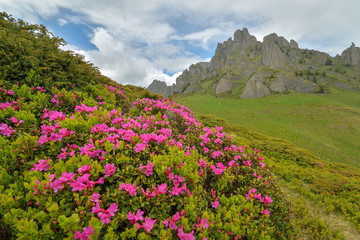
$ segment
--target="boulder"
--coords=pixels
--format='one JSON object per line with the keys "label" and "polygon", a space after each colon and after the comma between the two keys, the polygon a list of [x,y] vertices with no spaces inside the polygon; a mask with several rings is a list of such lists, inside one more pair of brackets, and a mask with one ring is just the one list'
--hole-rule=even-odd
{"label": "boulder", "polygon": [[285,87],[289,89],[293,90],[297,92],[308,93],[319,91],[320,87],[315,83],[311,81],[295,77],[289,77],[284,80]]}
{"label": "boulder", "polygon": [[270,90],[269,89],[266,85],[265,83],[267,82],[267,77],[269,77],[268,72],[261,72],[256,74],[247,82],[247,83],[245,87],[241,96],[241,98],[256,98],[265,96],[270,94]]}
{"label": "boulder", "polygon": [[285,84],[286,76],[283,74],[278,74],[275,79],[274,79],[270,82],[269,86],[271,90],[278,93],[282,93],[286,91]]}
{"label": "boulder", "polygon": [[224,78],[221,78],[215,90],[216,95],[217,94],[219,94],[229,91],[233,90],[231,89],[237,84],[235,84],[226,77],[222,77]]}

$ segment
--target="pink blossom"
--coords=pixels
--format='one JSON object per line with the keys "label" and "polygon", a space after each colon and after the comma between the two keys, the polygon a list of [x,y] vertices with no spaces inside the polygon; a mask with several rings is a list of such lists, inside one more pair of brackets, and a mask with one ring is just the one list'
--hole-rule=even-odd
{"label": "pink blossom", "polygon": [[200,220],[200,217],[198,217],[198,224],[194,224],[194,229],[200,228],[202,227],[204,229],[209,228],[209,224],[206,222],[208,221],[207,218],[203,219]]}
{"label": "pink blossom", "polygon": [[17,124],[18,122],[18,120],[14,117],[12,117],[9,119],[13,122],[11,123]]}
{"label": "pink blossom", "polygon": [[143,143],[138,143],[140,144],[136,144],[135,148],[134,146],[134,150],[137,154],[138,153],[145,150],[147,145]]}
{"label": "pink blossom", "polygon": [[14,96],[14,91],[12,90],[8,90],[7,93],[12,96],[13,94]]}
{"label": "pink blossom", "polygon": [[204,167],[206,170],[206,166],[207,164],[205,163],[207,162],[202,159],[199,159],[199,163],[198,166],[200,167]]}
{"label": "pink blossom", "polygon": [[2,123],[0,123],[0,134],[2,134],[2,135],[10,137],[11,134],[14,133],[14,130],[12,130],[12,127],[7,125],[8,124]]}
{"label": "pink blossom", "polygon": [[261,215],[266,215],[270,216],[270,211],[269,213],[268,209],[263,210],[261,213],[263,214]]}
{"label": "pink blossom", "polygon": [[167,229],[169,226],[169,222],[170,224],[170,229],[173,230],[177,229],[178,228],[176,224],[176,222],[178,222],[179,221],[181,217],[179,213],[178,211],[173,217],[171,217],[168,219],[162,222]]}
{"label": "pink blossom", "polygon": [[146,192],[142,187],[141,189],[142,193],[145,194],[145,197],[148,198],[156,196],[156,191],[153,191],[151,194],[150,192],[148,188],[147,187]]}
{"label": "pink blossom", "polygon": [[131,195],[129,196],[133,196],[137,194],[137,188],[134,183],[134,185],[132,185],[128,183],[127,184],[123,183],[122,183],[119,188],[119,190],[123,190],[122,189],[126,191]]}
{"label": "pink blossom", "polygon": [[168,191],[167,186],[167,184],[165,183],[158,185],[158,190],[154,187],[156,186],[153,186],[153,190],[157,193],[155,194],[164,194]]}
{"label": "pink blossom", "polygon": [[91,196],[91,197],[90,201],[93,202],[98,203],[99,201],[99,199],[101,195],[99,193],[95,193],[95,191]]}
{"label": "pink blossom", "polygon": [[38,164],[33,163],[34,168],[31,169],[31,171],[37,170],[38,171],[48,171],[46,170],[50,169],[49,162],[51,159],[44,160],[42,159],[38,161]]}
{"label": "pink blossom", "polygon": [[93,112],[98,109],[96,106],[92,107],[89,107],[82,103],[81,106],[75,106],[75,110],[78,112],[84,112],[88,113],[89,112]]}
{"label": "pink blossom", "polygon": [[264,200],[265,205],[268,205],[272,203],[274,201],[268,196],[266,196],[265,195]]}
{"label": "pink blossom", "polygon": [[135,224],[138,220],[139,221],[143,220],[143,216],[144,212],[139,209],[138,209],[136,213],[136,215],[132,214],[129,210],[127,218],[129,220],[131,224]]}
{"label": "pink blossom", "polygon": [[153,175],[153,168],[154,166],[151,160],[146,166],[143,166],[141,162],[140,165],[140,170],[146,169],[145,174],[146,176],[150,176]]}
{"label": "pink blossom", "polygon": [[116,170],[116,166],[115,168],[114,164],[106,164],[105,167],[105,172],[104,170],[105,176],[106,177],[108,177],[114,174]]}
{"label": "pink blossom", "polygon": [[94,232],[94,228],[91,226],[90,226],[86,228],[83,228],[83,233],[81,233],[78,231],[75,232],[75,239],[85,240],[89,240],[90,234],[91,236]]}
{"label": "pink blossom", "polygon": [[214,151],[211,157],[214,159],[224,154],[222,153],[224,152],[219,151]]}
{"label": "pink blossom", "polygon": [[155,223],[156,223],[157,219],[154,220],[150,219],[152,218],[146,217],[144,222],[141,227],[145,229],[149,234],[152,228],[153,228]]}
{"label": "pink blossom", "polygon": [[182,224],[180,228],[178,228],[178,231],[177,236],[178,236],[180,240],[195,240],[194,231],[194,230],[190,233],[187,234],[183,232],[183,226]]}
{"label": "pink blossom", "polygon": [[92,167],[88,164],[84,165],[82,165],[77,171],[80,173],[86,173],[90,172],[91,168]]}
{"label": "pink blossom", "polygon": [[265,165],[263,162],[259,162],[259,165],[263,168]]}
{"label": "pink blossom", "polygon": [[95,207],[92,208],[92,212],[90,213],[97,213],[98,218],[99,217],[103,224],[108,224],[111,222],[110,218],[115,215],[113,214],[118,211],[118,208],[116,203],[114,203],[110,204],[110,207],[106,210],[100,208],[100,204],[101,203],[97,202]]}
{"label": "pink blossom", "polygon": [[217,163],[217,167],[216,169],[215,165],[211,165],[210,167],[215,174],[217,175],[221,175],[226,169],[227,168],[223,163],[219,162]]}
{"label": "pink blossom", "polygon": [[219,205],[220,204],[217,197],[216,198],[214,202],[212,202],[212,207],[216,209],[217,209],[217,208]]}

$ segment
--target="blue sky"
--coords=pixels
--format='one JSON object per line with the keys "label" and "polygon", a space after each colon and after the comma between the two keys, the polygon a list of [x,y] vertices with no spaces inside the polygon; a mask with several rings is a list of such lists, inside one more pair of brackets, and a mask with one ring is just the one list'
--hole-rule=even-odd
{"label": "blue sky", "polygon": [[174,83],[177,76],[192,64],[201,61],[209,61],[214,54],[218,42],[222,42],[233,36],[234,31],[245,27],[260,41],[267,35],[274,32],[288,40],[293,39],[299,43],[299,47],[323,51],[335,56],[354,43],[360,46],[360,31],[358,30],[360,1],[354,0],[305,0],[299,1],[291,0],[182,0],[33,0],[0,0],[0,11],[5,11],[16,18],[20,18],[30,23],[43,24],[56,35],[64,39],[69,44],[64,48],[84,55],[86,59],[92,62],[99,67],[103,74],[123,84],[130,84],[147,87],[154,79],[163,80],[169,84]]}

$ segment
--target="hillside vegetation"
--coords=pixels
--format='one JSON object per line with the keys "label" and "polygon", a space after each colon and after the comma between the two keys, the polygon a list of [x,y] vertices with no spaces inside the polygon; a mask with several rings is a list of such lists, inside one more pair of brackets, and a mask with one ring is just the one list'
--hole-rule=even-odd
{"label": "hillside vegetation", "polygon": [[[197,119],[189,109],[169,99],[162,99],[141,88],[121,85],[101,75],[99,71],[75,53],[58,49],[65,41],[53,36],[44,26],[30,25],[1,12],[0,25],[0,227],[0,239],[7,239],[298,239],[301,230],[292,219],[290,205],[286,197],[278,188],[269,168],[256,148],[239,145],[219,126],[206,126]],[[315,236],[342,236],[320,230],[314,232]]]}

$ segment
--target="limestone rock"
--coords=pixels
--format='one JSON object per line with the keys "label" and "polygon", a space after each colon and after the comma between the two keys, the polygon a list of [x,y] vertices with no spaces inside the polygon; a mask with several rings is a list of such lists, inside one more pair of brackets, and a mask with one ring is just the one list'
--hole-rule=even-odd
{"label": "limestone rock", "polygon": [[298,47],[299,49],[298,44],[295,40],[291,39],[290,42],[290,46],[293,48],[298,49]]}
{"label": "limestone rock", "polygon": [[222,77],[224,78],[221,78],[215,90],[215,91],[217,95],[228,91],[229,91],[233,90],[231,89],[236,85],[226,77]]}
{"label": "limestone rock", "polygon": [[356,66],[360,66],[360,49],[358,46],[357,48],[353,42],[351,46],[342,52],[341,57],[345,62],[345,64]]}
{"label": "limestone rock", "polygon": [[263,44],[262,43],[261,53],[263,54],[263,58],[262,61],[265,66],[270,67],[280,67],[285,63],[287,59],[285,54],[281,51],[280,47],[286,45],[286,43],[274,33],[264,37]]}
{"label": "limestone rock", "polygon": [[153,82],[146,88],[151,92],[157,94],[161,94],[165,97],[168,97],[174,94],[174,90],[175,86],[174,84],[170,86],[167,86],[165,82],[157,80],[153,80]]}
{"label": "limestone rock", "polygon": [[270,94],[270,90],[269,89],[265,84],[267,81],[266,77],[269,77],[267,72],[262,72],[255,74],[247,83],[245,87],[241,96],[241,98],[256,98],[265,96]]}
{"label": "limestone rock", "polygon": [[289,77],[284,80],[285,87],[292,90],[297,91],[295,92],[309,93],[318,91],[320,89],[318,85],[315,83],[311,81],[295,77]]}
{"label": "limestone rock", "polygon": [[286,91],[285,84],[286,76],[283,74],[278,74],[275,79],[274,79],[270,82],[269,86],[271,90],[278,93],[282,93]]}
{"label": "limestone rock", "polygon": [[167,86],[165,82],[157,80],[153,80],[153,82],[146,88],[151,92],[157,94],[162,94],[164,91],[166,87]]}

